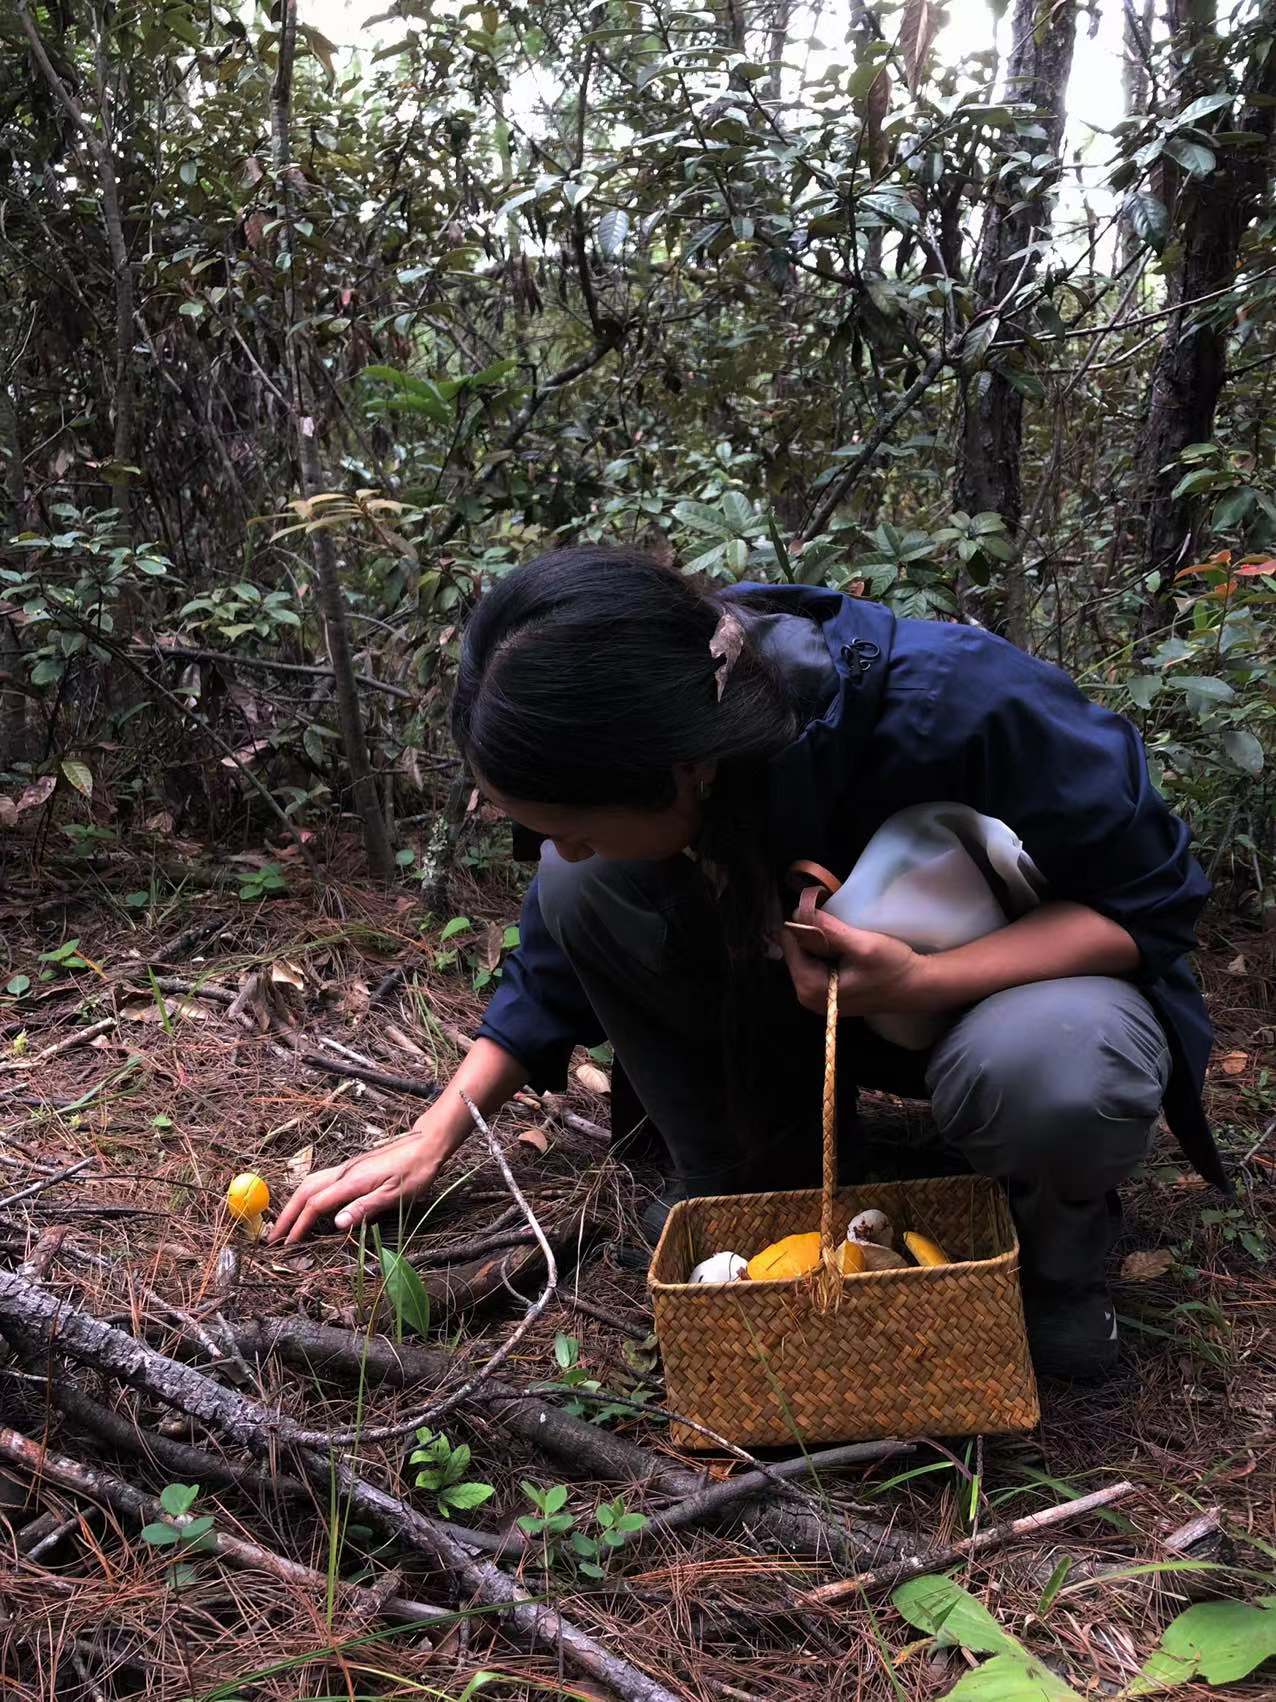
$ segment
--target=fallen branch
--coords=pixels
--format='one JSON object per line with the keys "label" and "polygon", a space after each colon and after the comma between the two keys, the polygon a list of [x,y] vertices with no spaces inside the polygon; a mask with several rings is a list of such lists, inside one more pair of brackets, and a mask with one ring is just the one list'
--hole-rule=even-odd
{"label": "fallen branch", "polygon": [[117,1018],[110,1016],[78,1030],[28,1057],[9,1059],[9,1068],[21,1071],[29,1069],[46,1062],[56,1056],[88,1042],[116,1026]]}
{"label": "fallen branch", "polygon": [[53,1174],[42,1177],[16,1192],[0,1200],[0,1210],[4,1209],[39,1194],[48,1188],[73,1177],[82,1172],[97,1161],[97,1155],[93,1154]]}
{"label": "fallen branch", "polygon": [[[498,1346],[482,1367],[452,1392],[395,1424],[332,1432],[295,1431],[291,1438],[297,1445],[310,1446],[362,1445],[401,1438],[433,1423],[467,1399],[512,1353],[553,1299],[558,1285],[558,1266],[554,1250],[513,1175],[500,1146],[474,1102],[462,1092],[462,1098],[477,1130],[481,1132],[510,1192],[531,1227],[546,1265],[545,1286],[509,1336]],[[507,1261],[489,1261],[499,1268]]]}
{"label": "fallen branch", "polygon": [[1065,1523],[1133,1495],[1135,1485],[1122,1481],[1095,1492],[988,1529],[944,1547],[931,1550],[878,1570],[822,1585],[800,1596],[794,1605],[801,1610],[830,1605],[852,1594],[889,1588],[917,1575],[946,1569],[975,1554],[982,1554],[1016,1539]]}
{"label": "fallen branch", "polygon": [[[471,1400],[512,1436],[546,1454],[577,1477],[616,1483],[645,1484],[673,1497],[689,1497],[705,1489],[705,1475],[624,1436],[604,1430],[560,1409],[543,1396],[491,1378],[472,1393]],[[230,1328],[242,1353],[259,1357],[276,1355],[308,1373],[339,1371],[359,1381],[385,1381],[396,1387],[441,1382],[450,1372],[448,1356],[434,1349],[296,1318],[268,1318],[234,1323]],[[767,1505],[741,1499],[724,1510],[732,1519],[749,1515],[754,1536],[781,1552],[829,1555],[842,1563],[864,1554],[893,1559],[913,1549],[912,1541],[887,1527],[861,1519],[843,1524],[809,1508]]]}
{"label": "fallen branch", "polygon": [[[55,1351],[114,1377],[199,1420],[258,1457],[273,1458],[279,1444],[303,1434],[260,1403],[162,1355],[122,1331],[93,1318],[10,1273],[0,1272],[0,1333],[20,1341],[33,1334]],[[670,1691],[597,1642],[554,1610],[538,1603],[493,1562],[474,1556],[447,1525],[429,1518],[361,1478],[336,1456],[299,1446],[296,1455],[308,1478],[327,1493],[335,1483],[354,1513],[425,1553],[463,1589],[487,1605],[503,1610],[526,1638],[546,1640],[575,1666],[613,1688],[627,1702],[677,1702]]]}
{"label": "fallen branch", "polygon": [[[179,1532],[192,1522],[192,1515],[168,1515],[158,1499],[142,1493],[100,1466],[89,1466],[54,1452],[11,1428],[0,1426],[0,1457],[27,1470],[39,1482],[52,1483],[69,1492],[107,1505],[138,1523],[163,1522]],[[330,1582],[327,1574],[301,1564],[237,1536],[213,1530],[200,1536],[200,1550],[237,1567],[268,1572],[286,1582],[326,1596]],[[368,1618],[394,1619],[407,1623],[445,1625],[456,1622],[456,1613],[416,1600],[395,1595],[383,1596],[374,1589],[338,1583],[351,1605]]]}
{"label": "fallen branch", "polygon": [[742,1501],[766,1492],[771,1485],[803,1476],[837,1471],[848,1466],[868,1464],[915,1452],[915,1444],[904,1442],[867,1442],[847,1445],[799,1456],[769,1465],[765,1470],[751,1470],[701,1489],[649,1518],[647,1527],[630,1542],[627,1552],[654,1537],[701,1523],[718,1515]]}
{"label": "fallen branch", "polygon": [[[317,678],[334,678],[334,670],[328,666],[282,662],[273,659],[251,657],[164,642],[153,645],[150,652],[159,658],[174,658],[230,663],[236,668],[275,673],[288,673]],[[402,687],[370,675],[357,673],[353,677],[361,686],[410,702],[414,694]]]}

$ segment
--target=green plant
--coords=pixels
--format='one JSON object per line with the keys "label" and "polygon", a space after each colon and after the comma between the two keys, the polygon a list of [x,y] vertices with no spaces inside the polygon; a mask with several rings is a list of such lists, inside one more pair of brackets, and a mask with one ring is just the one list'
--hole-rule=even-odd
{"label": "green plant", "polygon": [[[982,1603],[950,1577],[931,1575],[911,1580],[894,1591],[893,1604],[908,1623],[933,1637],[940,1646],[956,1646],[991,1658],[962,1676],[945,1696],[964,1702],[1081,1702],[1080,1694],[1002,1627]],[[1266,1596],[1253,1603],[1231,1600],[1201,1602],[1183,1611],[1163,1632],[1158,1647],[1119,1696],[1133,1698],[1171,1690],[1194,1680],[1219,1685],[1243,1679],[1276,1654],[1276,1596]],[[1194,1568],[1191,1561],[1134,1566],[1112,1578]],[[1044,1615],[1065,1586],[1066,1573],[1056,1568],[1043,1596],[1040,1613]]]}
{"label": "green plant", "polygon": [[1260,1218],[1250,1215],[1242,1205],[1221,1208],[1209,1208],[1201,1211],[1199,1220],[1202,1226],[1215,1229],[1221,1241],[1229,1247],[1240,1246],[1257,1263],[1266,1264],[1271,1256],[1266,1227]]}
{"label": "green plant", "polygon": [[574,1391],[600,1398],[588,1401],[568,1400],[564,1409],[574,1416],[587,1418],[590,1422],[601,1425],[613,1419],[632,1416],[634,1408],[650,1398],[650,1392],[637,1386],[632,1393],[625,1391],[608,1391],[580,1362],[580,1344],[578,1338],[558,1332],[554,1341],[555,1360],[562,1374],[557,1381],[540,1386],[547,1390],[570,1393]]}
{"label": "green plant", "polygon": [[299,628],[302,620],[293,607],[291,593],[277,590],[266,591],[249,581],[241,581],[229,587],[218,587],[187,602],[178,612],[191,631],[197,633],[209,629],[220,639],[233,643],[249,634],[266,641],[277,639],[280,628]]}
{"label": "green plant", "polygon": [[422,1337],[428,1334],[431,1315],[430,1297],[417,1271],[404,1255],[384,1245],[379,1231],[374,1224],[372,1231],[373,1241],[382,1273],[385,1293],[393,1312],[396,1339],[402,1340],[405,1327]]}
{"label": "green plant", "polygon": [[418,1447],[409,1455],[409,1464],[421,1467],[414,1480],[416,1487],[429,1492],[441,1517],[450,1518],[452,1511],[470,1511],[484,1504],[495,1492],[490,1483],[463,1479],[471,1460],[471,1449],[465,1442],[453,1445],[444,1433],[433,1433],[426,1427],[417,1430]]}
{"label": "green plant", "polygon": [[241,876],[238,895],[241,900],[247,901],[263,899],[288,892],[287,881],[279,866],[273,863],[265,863],[258,868],[250,870]]}
{"label": "green plant", "polygon": [[531,1539],[540,1539],[543,1567],[548,1571],[565,1566],[590,1579],[598,1580],[606,1576],[606,1563],[622,1548],[630,1537],[645,1528],[648,1522],[645,1515],[629,1512],[620,1496],[595,1508],[596,1536],[579,1527],[576,1515],[567,1509],[568,1489],[562,1483],[543,1490],[523,1479],[521,1486],[537,1511],[518,1517],[517,1526]]}
{"label": "green plant", "polygon": [[91,967],[89,961],[79,953],[79,939],[76,937],[49,951],[39,954],[37,961],[48,966],[41,974],[40,979],[45,980],[51,979],[56,971],[62,970],[75,971]]}
{"label": "green plant", "polygon": [[523,1479],[520,1486],[535,1508],[535,1513],[521,1515],[516,1522],[520,1530],[531,1539],[539,1540],[544,1570],[551,1571],[561,1562],[561,1539],[575,1527],[575,1516],[566,1510],[569,1492],[566,1485],[559,1484],[543,1490]]}
{"label": "green plant", "polygon": [[181,1557],[210,1548],[216,1519],[210,1514],[189,1517],[200,1496],[200,1486],[173,1483],[164,1487],[158,1499],[169,1520],[156,1520],[144,1526],[140,1533],[143,1541],[158,1549],[173,1551],[167,1578],[174,1588],[180,1588],[194,1581],[197,1570]]}

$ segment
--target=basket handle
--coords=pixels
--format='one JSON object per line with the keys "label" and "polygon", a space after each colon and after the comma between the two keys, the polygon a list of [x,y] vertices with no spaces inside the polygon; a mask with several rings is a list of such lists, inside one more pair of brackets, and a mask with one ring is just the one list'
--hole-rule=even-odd
{"label": "basket handle", "polygon": [[836,963],[830,967],[827,986],[822,1123],[822,1185],[820,1230],[822,1265],[829,1279],[836,1283],[836,1292],[840,1292],[842,1273],[837,1263],[833,1237],[834,1206],[838,1180],[837,1118],[836,1107],[836,1058],[839,1010],[838,995],[839,989],[838,968]]}

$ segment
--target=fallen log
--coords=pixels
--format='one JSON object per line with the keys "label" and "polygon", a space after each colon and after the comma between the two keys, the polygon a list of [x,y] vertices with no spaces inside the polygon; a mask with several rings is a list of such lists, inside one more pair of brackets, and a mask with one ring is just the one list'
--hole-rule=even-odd
{"label": "fallen log", "polygon": [[[145,1494],[99,1466],[90,1466],[56,1453],[16,1430],[0,1425],[0,1457],[27,1470],[37,1482],[52,1483],[77,1496],[105,1504],[138,1523],[166,1522],[179,1532],[193,1521],[191,1515],[168,1515],[158,1499]],[[267,1571],[286,1582],[326,1596],[331,1582],[326,1574],[232,1534],[210,1530],[200,1536],[200,1550],[243,1569]],[[452,1611],[400,1595],[381,1596],[376,1590],[337,1581],[346,1600],[366,1617],[443,1627],[455,1623],[457,1615]]]}
{"label": "fallen log", "polygon": [[[274,1459],[292,1427],[262,1404],[223,1386],[196,1369],[172,1361],[126,1333],[96,1319],[13,1274],[0,1271],[0,1334],[20,1342],[32,1336],[51,1352],[90,1366],[198,1419],[258,1457]],[[592,1638],[557,1611],[534,1600],[494,1562],[474,1556],[441,1521],[432,1520],[354,1473],[338,1456],[310,1447],[294,1450],[305,1475],[326,1490],[334,1481],[354,1512],[426,1554],[455,1584],[484,1604],[502,1610],[526,1639],[547,1641],[568,1662],[611,1687],[626,1702],[678,1702],[671,1691]]]}

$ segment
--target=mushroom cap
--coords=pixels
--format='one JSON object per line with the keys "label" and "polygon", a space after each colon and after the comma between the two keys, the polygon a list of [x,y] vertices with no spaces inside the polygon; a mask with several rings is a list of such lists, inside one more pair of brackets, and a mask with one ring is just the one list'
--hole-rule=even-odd
{"label": "mushroom cap", "polygon": [[889,1247],[893,1244],[894,1236],[893,1224],[883,1211],[871,1208],[859,1213],[851,1219],[847,1231],[848,1241],[874,1243],[880,1246]]}
{"label": "mushroom cap", "polygon": [[228,1210],[232,1217],[240,1219],[257,1217],[266,1211],[270,1202],[269,1188],[264,1179],[255,1173],[242,1173],[234,1178],[228,1187],[226,1201]]}

